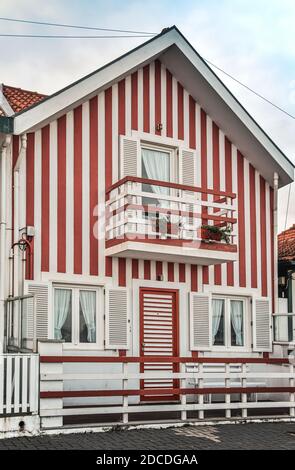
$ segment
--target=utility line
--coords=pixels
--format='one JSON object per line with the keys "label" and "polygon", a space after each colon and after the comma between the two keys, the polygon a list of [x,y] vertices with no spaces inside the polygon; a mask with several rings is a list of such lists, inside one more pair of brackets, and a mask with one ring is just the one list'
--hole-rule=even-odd
{"label": "utility line", "polygon": [[85,36],[73,35],[40,35],[18,34],[0,34],[0,37],[15,38],[42,38],[49,39],[47,38],[68,39],[85,39],[106,38],[113,38],[111,39],[118,38],[150,38],[150,36],[146,35],[89,35]]}
{"label": "utility line", "polygon": [[158,34],[156,33],[148,32],[117,29],[104,28],[87,26],[76,25],[66,24],[54,23],[38,21],[10,18],[4,17],[0,17],[0,20],[5,21],[22,23],[49,26],[69,28],[83,29],[92,30],[104,31],[124,33],[137,34],[142,34],[152,36]]}

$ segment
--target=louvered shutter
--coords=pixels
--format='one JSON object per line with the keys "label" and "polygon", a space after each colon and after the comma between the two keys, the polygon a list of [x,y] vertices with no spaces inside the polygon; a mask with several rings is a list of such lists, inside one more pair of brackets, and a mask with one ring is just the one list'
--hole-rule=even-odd
{"label": "louvered shutter", "polygon": [[212,321],[211,310],[211,296],[207,294],[191,293],[190,296],[190,350],[210,350],[212,346],[212,342],[211,325]]}
{"label": "louvered shutter", "polygon": [[179,148],[179,183],[190,186],[196,186],[196,153],[195,151],[182,148]]}
{"label": "louvered shutter", "polygon": [[33,320],[34,310],[35,308],[36,322],[36,339],[48,339],[48,294],[49,288],[48,284],[28,281],[25,286],[25,290],[27,294],[34,296],[34,305],[32,302],[28,303],[27,311],[28,317],[28,334],[33,332]]}
{"label": "louvered shutter", "polygon": [[120,174],[121,178],[128,176],[140,176],[141,172],[140,161],[140,143],[138,140],[123,136],[120,136]]}
{"label": "louvered shutter", "polygon": [[105,343],[106,349],[128,349],[129,337],[129,307],[128,290],[125,288],[106,288],[105,295],[105,329],[106,333],[105,337],[106,339]]}
{"label": "louvered shutter", "polygon": [[272,334],[271,299],[269,298],[263,297],[261,298],[254,298],[253,301],[253,341],[253,350],[259,352],[268,352],[272,351]]}

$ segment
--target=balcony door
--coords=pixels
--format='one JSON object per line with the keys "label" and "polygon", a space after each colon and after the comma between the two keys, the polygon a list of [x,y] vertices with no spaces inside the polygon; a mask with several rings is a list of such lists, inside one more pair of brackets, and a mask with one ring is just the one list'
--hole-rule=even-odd
{"label": "balcony door", "polygon": [[[157,357],[177,357],[179,353],[178,322],[178,291],[169,289],[140,288],[140,356],[148,360],[151,357],[157,359]],[[140,381],[140,387],[143,392],[150,392],[141,396],[141,400],[146,401],[165,401],[178,400],[179,396],[170,390],[179,387],[179,380],[161,378],[157,379],[145,379]],[[153,371],[170,373],[179,371],[179,365],[172,362],[163,362],[146,362],[140,364],[140,372],[146,372]],[[157,389],[164,389],[164,392],[157,392]],[[165,394],[165,388],[169,390]]]}

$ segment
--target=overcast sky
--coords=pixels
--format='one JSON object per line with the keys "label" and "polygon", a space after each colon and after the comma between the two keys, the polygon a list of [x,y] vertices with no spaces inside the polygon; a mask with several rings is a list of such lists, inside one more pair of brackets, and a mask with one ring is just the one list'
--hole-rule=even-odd
{"label": "overcast sky", "polygon": [[[51,0],[47,2],[36,0],[0,0],[0,16],[71,24],[155,32],[159,32],[165,27],[175,24],[204,58],[208,59],[258,92],[285,109],[295,116],[295,42],[294,38],[295,8],[294,0],[115,0]],[[141,38],[115,39],[30,39],[0,38],[1,49],[0,82],[49,94],[76,80],[146,40]],[[292,161],[295,162],[295,121],[259,99],[223,75],[219,74],[225,83]],[[98,32],[11,23],[0,20],[0,33],[45,34],[100,34]],[[284,230],[285,223],[288,187],[280,191],[279,204],[279,230]],[[295,222],[295,186],[293,183],[287,223],[287,227]]]}

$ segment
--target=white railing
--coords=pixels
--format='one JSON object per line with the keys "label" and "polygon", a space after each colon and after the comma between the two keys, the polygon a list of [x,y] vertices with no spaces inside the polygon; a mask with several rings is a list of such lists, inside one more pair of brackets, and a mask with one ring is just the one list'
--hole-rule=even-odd
{"label": "white railing", "polygon": [[35,352],[37,344],[36,337],[36,312],[34,295],[26,295],[24,296],[8,298],[6,302],[6,329],[5,336],[6,350],[10,351],[13,350],[29,350]]}
{"label": "white railing", "polygon": [[10,415],[37,414],[39,401],[39,356],[35,354],[5,354],[0,356],[0,417]]}
{"label": "white railing", "polygon": [[[127,237],[133,239],[142,237],[161,238],[175,240],[208,240],[208,235],[212,236],[211,241],[233,244],[236,236],[236,222],[235,215],[236,209],[235,194],[212,190],[206,190],[173,183],[162,182],[133,177],[126,177],[108,190],[106,196],[107,218],[106,225],[106,240],[110,240]],[[227,234],[220,238],[221,233],[208,232],[204,226],[210,226],[219,227],[221,231],[227,230]]]}
{"label": "white railing", "polygon": [[273,320],[274,342],[281,344],[287,344],[295,346],[295,313],[277,313],[273,315]]}
{"label": "white railing", "polygon": [[[97,416],[97,422],[105,422],[108,415],[118,415],[122,423],[126,424],[135,420],[140,422],[164,419],[162,415],[168,413],[170,419],[180,419],[184,421],[195,419],[205,419],[210,415],[229,418],[239,416],[245,419],[249,414],[258,416],[262,414],[269,416],[287,414],[291,417],[295,417],[295,402],[294,365],[285,360],[275,359],[270,360],[258,359],[224,359],[213,359],[154,357],[145,358],[125,357],[62,357],[40,356],[41,374],[40,417],[44,420],[60,418],[60,427],[64,417],[78,416],[80,424],[87,415]],[[156,370],[141,373],[138,365],[144,361],[150,363],[176,363],[175,372]],[[152,381],[163,385],[143,387],[144,381]],[[174,384],[164,387],[163,380],[169,381]],[[99,384],[109,384],[104,388],[99,388]],[[70,363],[76,364],[70,372]],[[83,362],[83,374],[79,364]],[[108,372],[101,366],[104,362]],[[62,385],[66,382],[67,386],[66,391]],[[66,372],[62,369],[66,362]],[[53,381],[56,388],[52,389]]]}

